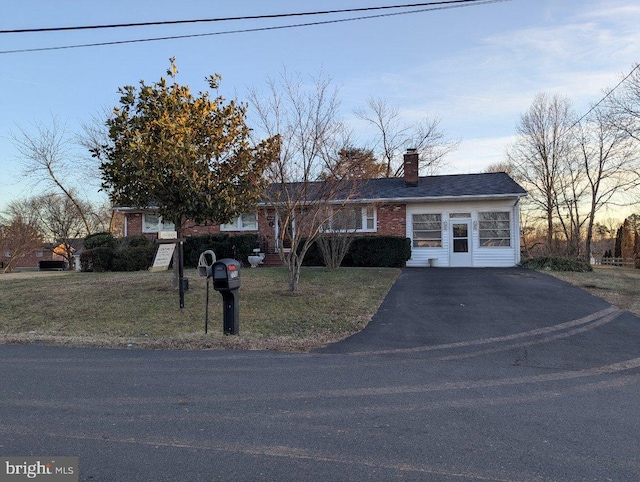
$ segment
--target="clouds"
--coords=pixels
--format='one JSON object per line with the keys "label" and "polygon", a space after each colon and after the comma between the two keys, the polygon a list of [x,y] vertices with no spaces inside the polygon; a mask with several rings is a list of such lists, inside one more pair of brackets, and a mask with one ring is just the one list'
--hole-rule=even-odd
{"label": "clouds", "polygon": [[[529,23],[504,22],[512,26],[477,37],[476,43],[461,46],[457,51],[442,58],[434,59],[412,69],[411,74],[390,79],[403,94],[399,99],[412,98],[413,105],[403,104],[403,112],[407,118],[415,118],[419,112],[438,113],[450,135],[463,137],[461,149],[452,158],[454,168],[467,172],[504,159],[505,142],[510,140],[521,113],[527,110],[537,93],[546,92],[569,97],[579,114],[602,97],[604,88],[614,86],[640,57],[640,7],[630,0],[617,2],[567,2],[562,8],[553,5],[538,19],[532,11]],[[428,77],[429,88],[425,89],[425,81]]]}
{"label": "clouds", "polygon": [[[178,41],[9,56],[4,59],[6,73],[1,81],[0,98],[4,116],[0,120],[0,166],[5,173],[15,171],[14,154],[7,135],[9,130],[52,113],[73,120],[87,121],[92,114],[117,103],[117,87],[143,79],[152,82],[164,73],[169,56],[178,55],[179,82],[191,85],[194,91],[203,88],[203,77],[217,71],[223,75],[223,93],[244,99],[247,85],[263,86],[267,76],[276,75],[283,67],[306,76],[322,68],[340,88],[345,120],[357,131],[358,143],[367,144],[367,129],[353,119],[353,109],[365,106],[368,97],[381,97],[399,108],[404,121],[412,124],[428,116],[441,118],[441,126],[450,138],[463,140],[459,150],[451,156],[448,172],[475,172],[504,159],[504,152],[521,114],[527,110],[538,92],[569,96],[579,114],[601,98],[603,89],[614,86],[640,57],[640,4],[635,0],[516,0],[493,4],[320,27]],[[57,9],[35,9],[16,2],[9,17],[24,20],[8,27],[92,22],[148,20],[148,12],[141,6],[137,12],[117,8]],[[300,10],[299,2],[283,1],[276,7],[257,0],[247,0],[240,5],[230,2],[223,6],[185,5],[181,18],[295,11]],[[175,4],[164,0],[153,3],[154,16],[175,18]],[[0,210],[7,201],[6,192],[29,192],[29,185],[18,191],[6,178],[0,179]],[[63,43],[59,37],[39,36],[30,40],[41,45]],[[97,40],[100,32],[81,33],[83,42]],[[327,8],[345,6],[338,0],[326,0]]]}

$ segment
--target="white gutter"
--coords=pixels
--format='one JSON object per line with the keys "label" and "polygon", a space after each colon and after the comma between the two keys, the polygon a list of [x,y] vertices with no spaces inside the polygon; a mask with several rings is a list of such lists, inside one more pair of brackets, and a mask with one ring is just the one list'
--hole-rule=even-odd
{"label": "white gutter", "polygon": [[[526,193],[497,194],[493,195],[488,194],[480,195],[468,195],[446,196],[409,197],[387,198],[357,198],[342,200],[321,200],[301,202],[302,205],[307,204],[327,203],[330,204],[341,204],[345,203],[350,204],[381,203],[411,203],[434,202],[469,201],[477,200],[516,199],[516,203],[519,202],[519,199],[528,195]],[[257,206],[262,207],[284,205],[287,203],[276,203],[260,202]]]}

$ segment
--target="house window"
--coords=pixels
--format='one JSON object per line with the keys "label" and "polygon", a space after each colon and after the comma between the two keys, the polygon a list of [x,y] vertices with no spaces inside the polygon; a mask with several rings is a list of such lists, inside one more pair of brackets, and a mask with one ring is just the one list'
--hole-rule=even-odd
{"label": "house window", "polygon": [[455,219],[459,218],[462,219],[471,218],[471,213],[450,213],[449,216],[450,219]]}
{"label": "house window", "polygon": [[442,247],[442,231],[441,214],[412,214],[413,238],[413,247],[423,248],[426,247]]}
{"label": "house window", "polygon": [[511,245],[510,212],[479,212],[478,217],[479,223],[478,227],[479,229],[480,247],[508,247]]}
{"label": "house window", "polygon": [[143,221],[142,225],[144,233],[156,233],[160,231],[174,231],[176,226],[172,223],[164,223],[162,219],[159,215],[155,214],[148,214],[143,214]]}
{"label": "house window", "polygon": [[243,214],[237,217],[233,222],[229,223],[221,224],[220,228],[222,232],[223,231],[254,231],[258,230],[258,221],[257,214],[254,213],[250,214]]}
{"label": "house window", "polygon": [[5,251],[4,253],[4,257],[7,258],[11,258],[12,254],[11,251]]}
{"label": "house window", "polygon": [[36,254],[36,257],[40,258],[44,256],[44,253],[41,249],[40,251],[36,251],[35,256]]}
{"label": "house window", "polygon": [[376,211],[373,206],[355,207],[350,207],[352,206],[334,210],[331,214],[328,224],[327,230],[337,232],[341,231],[372,232],[376,232]]}

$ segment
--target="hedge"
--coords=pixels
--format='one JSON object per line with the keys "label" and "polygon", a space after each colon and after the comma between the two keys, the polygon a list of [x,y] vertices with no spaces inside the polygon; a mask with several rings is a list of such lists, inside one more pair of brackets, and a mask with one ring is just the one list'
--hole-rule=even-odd
{"label": "hedge", "polygon": [[[406,267],[406,261],[411,258],[411,242],[408,238],[392,236],[362,236],[355,237],[343,261],[341,266],[350,267]],[[307,252],[303,264],[307,266],[324,266],[324,262],[321,251],[318,245],[314,242]]]}
{"label": "hedge", "polygon": [[98,272],[111,271],[129,271],[146,270],[152,265],[157,247],[143,235],[129,237],[118,240],[108,233],[98,233],[85,237],[85,250],[80,254],[81,270]]}
{"label": "hedge", "polygon": [[216,259],[229,258],[235,259],[247,266],[247,257],[253,253],[253,249],[258,247],[258,234],[244,234],[231,236],[227,234],[207,234],[209,235],[186,237],[184,244],[184,259],[185,267],[196,268],[201,253],[207,250],[211,250],[216,254]]}
{"label": "hedge", "polygon": [[128,247],[115,251],[112,261],[112,271],[131,271],[148,270],[153,264],[155,254],[157,250],[157,246],[152,244]]}
{"label": "hedge", "polygon": [[113,248],[105,246],[99,246],[92,249],[87,249],[80,254],[81,270],[86,272],[89,271],[98,272],[111,271],[115,251]]}

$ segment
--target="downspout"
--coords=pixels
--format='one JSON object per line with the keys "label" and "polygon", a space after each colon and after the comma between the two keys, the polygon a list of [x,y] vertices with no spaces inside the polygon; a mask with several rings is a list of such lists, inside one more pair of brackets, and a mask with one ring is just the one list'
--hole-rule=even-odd
{"label": "downspout", "polygon": [[515,246],[515,264],[519,265],[521,261],[521,236],[522,236],[520,224],[520,207],[519,209],[520,198],[517,198],[513,206],[514,220],[514,225],[517,242],[517,246]]}

